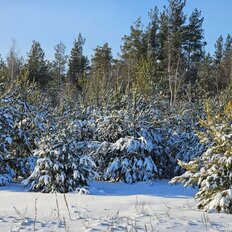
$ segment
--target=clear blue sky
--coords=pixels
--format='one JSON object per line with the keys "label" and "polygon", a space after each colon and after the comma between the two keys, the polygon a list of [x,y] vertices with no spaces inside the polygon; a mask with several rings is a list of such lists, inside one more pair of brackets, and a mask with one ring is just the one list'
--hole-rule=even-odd
{"label": "clear blue sky", "polygon": [[[80,31],[86,39],[85,52],[89,57],[93,52],[93,48],[108,42],[112,48],[114,56],[120,51],[121,39],[124,35],[129,33],[130,26],[140,15],[145,25],[148,21],[147,12],[156,5],[161,9],[167,2],[167,0],[0,0],[0,54],[5,58],[14,39],[16,42],[16,48],[20,55],[25,56],[30,49],[33,40],[39,41],[46,54],[46,58],[53,59],[54,46],[61,41],[67,46],[67,53],[68,55],[75,39]],[[185,10],[188,15],[192,12],[194,8],[201,10],[205,20],[203,27],[205,31],[205,36],[208,43],[207,50],[213,52],[215,41],[221,33],[225,37],[228,33],[232,33],[232,0],[187,0],[187,4]]]}

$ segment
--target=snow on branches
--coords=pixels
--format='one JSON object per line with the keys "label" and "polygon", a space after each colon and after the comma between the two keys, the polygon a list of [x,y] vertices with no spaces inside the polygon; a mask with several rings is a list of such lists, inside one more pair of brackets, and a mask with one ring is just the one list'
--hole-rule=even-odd
{"label": "snow on branches", "polygon": [[0,99],[0,127],[1,131],[0,136],[0,158],[1,168],[0,175],[4,176],[4,181],[0,181],[0,185],[7,184],[6,177],[10,177],[8,179],[16,178],[20,176],[25,177],[29,175],[34,168],[35,158],[32,157],[32,150],[36,148],[36,144],[39,140],[42,130],[44,130],[43,115],[35,109],[36,108],[17,98],[17,99],[10,95],[6,95]]}
{"label": "snow on branches", "polygon": [[83,187],[84,189],[88,185],[88,181],[92,180],[97,174],[94,172],[95,165],[93,161],[87,155],[83,153],[85,145],[85,142],[79,141],[74,136],[76,132],[75,127],[66,125],[65,129],[63,128],[58,128],[54,131],[41,139],[38,145],[38,149],[34,153],[40,157],[37,161],[36,167],[31,175],[27,179],[22,182],[22,184],[32,191],[40,191],[45,193],[52,192],[59,192],[63,193],[75,191],[79,190]]}
{"label": "snow on branches", "polygon": [[205,120],[201,120],[200,123],[206,130],[198,134],[202,143],[211,143],[206,151],[199,157],[188,163],[186,163],[179,161],[179,164],[187,171],[181,176],[179,176],[172,179],[171,183],[182,182],[185,186],[194,185],[199,186],[199,191],[196,195],[196,199],[198,203],[198,207],[210,212],[212,211],[221,212],[232,214],[232,103],[230,100],[225,106],[223,112],[215,114],[211,108],[206,104],[206,111],[207,117]]}

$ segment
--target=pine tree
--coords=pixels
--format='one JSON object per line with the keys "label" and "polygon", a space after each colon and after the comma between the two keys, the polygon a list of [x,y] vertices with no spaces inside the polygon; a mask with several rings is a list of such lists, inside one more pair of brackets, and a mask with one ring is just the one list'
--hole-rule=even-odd
{"label": "pine tree", "polygon": [[141,58],[146,58],[147,54],[147,46],[144,34],[143,26],[142,25],[141,18],[139,18],[130,29],[130,35],[125,35],[123,38],[123,44],[121,47],[121,56],[123,60],[125,67],[125,71],[124,75],[125,75],[127,79],[126,82],[126,91],[130,93],[133,83],[134,83],[135,69],[134,70],[135,65],[139,63]]}
{"label": "pine tree", "polygon": [[159,11],[157,7],[156,7],[150,11],[149,14],[150,21],[147,29],[145,33],[146,40],[147,44],[147,53],[148,59],[154,62],[155,65],[158,61],[158,59],[160,52],[160,45],[159,36],[160,24]]}
{"label": "pine tree", "polygon": [[44,128],[43,120],[43,115],[33,106],[24,101],[23,95],[21,96],[21,91],[20,84],[21,84],[26,88],[28,98],[30,95],[32,100],[33,93],[30,93],[31,90],[36,91],[34,87],[29,85],[25,86],[25,81],[23,84],[17,81],[13,87],[9,91],[9,93],[0,98],[0,113],[1,117],[0,124],[1,131],[0,136],[0,157],[1,169],[0,173],[4,178],[1,177],[1,181],[0,185],[5,184],[13,179],[17,179],[19,177],[27,177],[31,172],[34,168],[34,165],[36,157],[32,157],[32,150],[36,148],[36,144],[40,137],[41,132]]}
{"label": "pine tree", "polygon": [[130,35],[125,35],[123,38],[123,44],[121,48],[122,54],[122,58],[126,61],[130,61],[134,62],[139,59],[143,56],[146,56],[146,44],[144,40],[144,35],[143,26],[141,20],[141,18],[138,18],[134,23],[134,24],[130,29]]}
{"label": "pine tree", "polygon": [[166,37],[164,47],[164,53],[166,52],[165,60],[167,65],[165,71],[168,77],[168,81],[170,97],[170,105],[175,106],[177,99],[185,74],[185,61],[183,49],[184,41],[185,43],[186,27],[185,23],[186,21],[186,16],[183,10],[185,6],[186,1],[180,0],[169,0],[169,5],[165,8],[165,12],[163,14],[164,21],[167,25]]}
{"label": "pine tree", "polygon": [[33,172],[22,184],[26,187],[31,191],[39,191],[44,193],[55,192],[59,192],[63,193],[75,191],[82,191],[83,187],[85,193],[87,184],[88,186],[88,181],[92,180],[96,175],[94,169],[95,165],[91,159],[87,155],[83,153],[83,142],[78,142],[75,138],[75,128],[71,125],[67,125],[63,129],[64,125],[58,125],[56,129],[42,138],[39,143],[38,150],[34,153],[41,157],[37,160],[37,164]]}
{"label": "pine tree", "polygon": [[44,90],[49,80],[49,76],[48,72],[47,61],[45,60],[45,56],[44,52],[41,47],[40,43],[34,40],[30,51],[28,55],[28,58],[27,62],[26,67],[28,71],[28,77],[30,81],[34,81],[39,84],[39,86]]}
{"label": "pine tree", "polygon": [[18,76],[22,70],[23,69],[24,61],[22,57],[18,57],[18,55],[15,49],[15,43],[13,43],[12,47],[11,47],[6,60],[8,71],[8,79],[11,85],[15,82]]}
{"label": "pine tree", "polygon": [[61,101],[61,98],[64,97],[65,90],[66,84],[66,71],[67,55],[65,55],[65,52],[66,46],[61,42],[55,46],[54,49],[55,50],[54,59],[52,63],[51,64],[51,77],[52,79],[49,85],[49,97],[51,98],[53,107],[54,106],[58,106]]}
{"label": "pine tree", "polygon": [[83,38],[81,34],[80,35],[79,33],[77,41],[75,38],[74,43],[69,59],[68,66],[68,71],[67,75],[71,83],[75,87],[80,90],[82,89],[82,85],[81,84],[84,80],[86,76],[86,72],[87,72],[89,68],[89,64],[88,59],[87,57],[83,55],[83,47],[85,43],[85,39]]}
{"label": "pine tree", "polygon": [[200,63],[202,60],[204,56],[204,49],[205,43],[203,39],[204,39],[204,32],[202,28],[202,26],[204,18],[202,17],[201,16],[201,12],[196,9],[192,12],[192,13],[189,19],[189,22],[186,29],[187,30],[186,35],[186,40],[184,45],[184,49],[186,53],[187,59],[187,70],[188,68],[187,76],[187,80],[185,81],[190,81],[194,82],[197,80],[198,72],[200,67]]}
{"label": "pine tree", "polygon": [[216,93],[220,93],[218,92],[223,88],[224,84],[223,85],[224,79],[224,72],[222,64],[224,56],[224,45],[223,38],[221,35],[217,40],[215,46],[214,60],[215,68],[215,73],[214,78],[215,78],[214,82],[216,87]]}
{"label": "pine tree", "polygon": [[226,87],[232,85],[232,68],[231,70],[232,64],[232,38],[230,34],[228,34],[224,45],[224,55],[223,66],[225,78],[225,81],[224,86]]}
{"label": "pine tree", "polygon": [[8,78],[8,70],[6,65],[1,56],[0,54],[0,98],[1,96],[7,88],[7,86],[9,83],[7,82]]}
{"label": "pine tree", "polygon": [[196,92],[198,96],[198,98],[202,98],[202,96],[206,96],[206,97],[215,95],[215,94],[217,91],[217,87],[214,79],[215,73],[215,69],[213,57],[209,54],[207,54],[204,58],[201,65],[199,72],[199,76],[198,78]]}
{"label": "pine tree", "polygon": [[91,60],[91,79],[89,84],[91,88],[93,96],[91,97],[96,99],[96,103],[99,107],[99,105],[102,100],[106,100],[106,97],[108,100],[108,95],[112,89],[113,87],[113,82],[111,73],[112,65],[112,61],[113,61],[111,49],[108,44],[109,43],[106,43],[102,46],[98,46],[98,47],[94,49],[94,54]]}
{"label": "pine tree", "polygon": [[52,64],[52,70],[54,78],[57,78],[59,83],[64,81],[65,77],[65,75],[67,59],[68,58],[66,54],[65,56],[65,52],[66,46],[61,42],[54,47],[55,52],[54,56],[54,60]]}
{"label": "pine tree", "polygon": [[179,165],[187,171],[181,176],[173,178],[171,182],[173,183],[180,182],[187,186],[192,186],[196,185],[199,186],[199,190],[195,197],[198,203],[198,207],[207,211],[211,211],[222,212],[232,214],[232,138],[232,131],[231,127],[232,115],[232,103],[230,100],[225,106],[221,113],[216,113],[206,104],[206,110],[207,118],[204,120],[200,120],[201,125],[206,129],[205,132],[200,132],[199,135],[202,143],[206,144],[210,144],[206,152],[201,156],[188,163],[179,162]]}

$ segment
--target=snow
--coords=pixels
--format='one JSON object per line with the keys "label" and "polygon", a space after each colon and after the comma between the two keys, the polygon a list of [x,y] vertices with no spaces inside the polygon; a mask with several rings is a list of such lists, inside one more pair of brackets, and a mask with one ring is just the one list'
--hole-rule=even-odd
{"label": "snow", "polygon": [[173,186],[168,184],[168,180],[161,180],[152,183],[152,186],[142,182],[130,185],[123,183],[95,182],[91,182],[88,195],[76,193],[60,194],[48,194],[28,192],[23,189],[20,184],[12,184],[0,187],[0,231],[71,231],[165,231],[222,231],[232,231],[231,215],[214,213],[209,214],[196,209],[196,204],[193,197],[197,190],[190,188],[184,188],[180,185]]}
{"label": "snow", "polygon": [[11,137],[6,137],[5,140],[8,144],[12,144],[12,140],[13,141]]}

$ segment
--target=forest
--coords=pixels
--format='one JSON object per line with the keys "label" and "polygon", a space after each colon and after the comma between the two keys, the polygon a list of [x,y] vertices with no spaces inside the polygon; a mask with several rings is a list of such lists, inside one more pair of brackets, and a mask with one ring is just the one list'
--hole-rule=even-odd
{"label": "forest", "polygon": [[169,0],[167,5],[161,10],[155,7],[149,11],[149,24],[145,26],[139,17],[130,28],[130,33],[123,37],[119,55],[113,55],[112,50],[108,43],[96,47],[92,56],[88,58],[84,53],[85,39],[81,32],[74,40],[70,55],[66,53],[66,45],[62,42],[54,46],[54,60],[47,60],[43,49],[39,41],[32,41],[31,48],[26,57],[19,57],[13,44],[6,59],[0,58],[0,187],[18,181],[30,191],[48,193],[56,192],[65,193],[76,191],[88,193],[88,182],[94,179],[103,181],[132,183],[139,182],[152,182],[158,179],[168,179],[173,184],[177,183],[198,188],[196,196],[197,207],[208,212],[220,212],[232,214],[232,37],[229,33],[226,39],[219,35],[213,53],[207,53],[203,26],[204,18],[196,8],[189,16],[184,13],[186,0]]}

